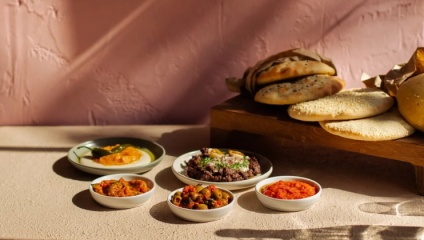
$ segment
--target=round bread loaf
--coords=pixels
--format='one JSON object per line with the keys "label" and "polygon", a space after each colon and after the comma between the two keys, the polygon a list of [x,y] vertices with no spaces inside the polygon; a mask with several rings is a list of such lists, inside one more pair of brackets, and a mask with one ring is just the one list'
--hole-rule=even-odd
{"label": "round bread loaf", "polygon": [[424,74],[420,74],[407,80],[405,83],[401,84],[397,92],[396,96],[398,103],[399,110],[405,120],[415,128],[423,132],[424,132]]}
{"label": "round bread loaf", "polygon": [[345,84],[344,80],[334,76],[322,75],[315,75],[313,76],[309,76],[295,81],[275,83],[264,87],[255,94],[255,101],[273,105],[287,105],[312,100],[330,95],[338,92],[344,88]]}
{"label": "round bread loaf", "polygon": [[394,100],[388,94],[377,88],[361,88],[357,89],[351,89],[345,90],[333,95],[307,102],[304,102],[293,105],[288,108],[288,112],[289,116],[295,119],[303,121],[315,121],[338,120],[342,120],[357,119],[374,116],[385,112],[393,106]]}
{"label": "round bread loaf", "polygon": [[332,134],[351,139],[369,141],[375,141],[392,140],[406,137],[414,133],[415,129],[404,120],[400,114],[397,108],[393,108],[387,112],[380,115],[368,118],[344,121],[324,121],[319,123],[326,131]]}
{"label": "round bread loaf", "polygon": [[257,75],[256,82],[257,85],[263,85],[283,80],[312,75],[334,75],[336,70],[323,62],[307,60],[302,61],[292,61],[280,63],[268,68]]}

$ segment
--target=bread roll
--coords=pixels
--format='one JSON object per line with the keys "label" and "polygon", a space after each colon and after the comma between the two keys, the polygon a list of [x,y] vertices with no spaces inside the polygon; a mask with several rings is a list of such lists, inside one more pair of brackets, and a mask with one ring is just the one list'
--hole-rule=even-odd
{"label": "bread roll", "polygon": [[412,125],[415,128],[423,132],[424,132],[424,73],[416,76],[409,79],[399,87],[396,97],[398,102],[399,111],[408,123]]}
{"label": "bread roll", "polygon": [[344,80],[334,76],[322,75],[315,75],[313,76],[309,76],[295,81],[275,83],[264,87],[255,94],[255,101],[273,105],[287,105],[312,100],[330,95],[338,92],[344,88],[345,84]]}
{"label": "bread roll", "polygon": [[288,112],[289,116],[295,119],[303,121],[315,121],[338,120],[343,120],[356,119],[374,116],[385,112],[393,106],[394,100],[386,93],[376,88],[359,88],[355,89],[351,89],[345,90],[333,95],[307,102],[304,102],[293,105],[288,108]]}
{"label": "bread roll", "polygon": [[256,79],[256,85],[263,85],[283,80],[295,78],[312,75],[334,75],[336,70],[323,62],[307,60],[302,61],[295,61],[285,62],[272,66],[265,70],[259,73]]}

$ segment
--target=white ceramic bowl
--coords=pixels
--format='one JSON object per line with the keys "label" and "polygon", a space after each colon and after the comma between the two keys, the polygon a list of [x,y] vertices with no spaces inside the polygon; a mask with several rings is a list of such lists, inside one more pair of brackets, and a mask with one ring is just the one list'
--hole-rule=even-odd
{"label": "white ceramic bowl", "polygon": [[[101,205],[110,208],[120,209],[124,209],[136,207],[141,205],[152,197],[155,190],[156,186],[155,182],[151,179],[147,177],[135,174],[115,174],[111,175],[107,175],[96,179],[92,181],[89,187],[89,190],[93,199]],[[150,190],[147,192],[139,195],[126,197],[115,197],[105,196],[97,193],[93,190],[92,185],[93,184],[99,183],[104,180],[109,180],[113,179],[118,180],[122,177],[125,181],[136,180],[141,180],[145,181]]]}
{"label": "white ceramic bowl", "polygon": [[[200,150],[189,152],[182,155],[175,159],[172,166],[172,170],[174,174],[178,179],[186,184],[191,185],[195,185],[199,184],[206,185],[213,185],[218,188],[222,188],[230,190],[236,190],[253,187],[260,181],[270,176],[273,170],[273,165],[269,159],[259,154],[253,152],[242,150],[236,149],[232,149],[243,153],[249,156],[255,156],[259,161],[261,168],[262,174],[249,179],[245,180],[230,182],[221,182],[203,181],[195,179],[185,176],[187,169],[186,163],[195,155],[201,154]],[[221,150],[228,152],[229,148],[218,148]]]}
{"label": "white ceramic bowl", "polygon": [[220,190],[227,193],[231,196],[232,202],[227,205],[223,207],[214,209],[202,210],[196,210],[188,209],[176,206],[172,202],[172,196],[178,191],[182,192],[183,188],[180,188],[170,193],[167,200],[168,205],[172,212],[178,217],[184,220],[195,222],[208,222],[217,220],[223,217],[231,211],[236,201],[235,195],[231,192],[221,188],[217,188]]}
{"label": "white ceramic bowl", "polygon": [[[277,177],[272,177],[264,180],[260,182],[256,185],[255,190],[257,196],[260,202],[266,207],[274,210],[283,211],[301,211],[309,208],[313,205],[319,200],[322,190],[321,186],[316,182],[310,179],[296,176],[275,176]],[[280,181],[280,180],[287,181],[297,181],[309,184],[309,185],[313,186],[317,189],[317,193],[313,196],[301,199],[294,199],[290,200],[271,198],[259,192],[262,186]]]}

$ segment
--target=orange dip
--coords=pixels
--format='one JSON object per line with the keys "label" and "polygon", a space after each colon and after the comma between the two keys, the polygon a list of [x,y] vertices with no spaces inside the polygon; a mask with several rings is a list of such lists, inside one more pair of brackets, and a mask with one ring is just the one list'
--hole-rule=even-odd
{"label": "orange dip", "polygon": [[[93,159],[93,161],[97,162],[104,165],[123,165],[132,163],[139,160],[141,158],[142,154],[140,151],[135,148],[131,147],[127,147],[119,153],[107,155],[102,157],[98,159]],[[114,148],[119,146],[119,144],[118,144],[114,146],[108,146],[101,149],[104,149],[109,151]]]}
{"label": "orange dip", "polygon": [[269,197],[280,199],[300,199],[309,197],[315,195],[316,191],[315,187],[305,183],[297,181],[284,181],[280,180],[278,182],[266,185],[260,188],[260,192],[265,195]]}
{"label": "orange dip", "polygon": [[125,197],[130,196],[139,195],[146,192],[150,190],[145,181],[140,180],[136,180],[126,181],[121,177],[119,181],[115,180],[103,180],[101,183],[92,185],[94,191],[99,194],[107,196],[118,197]]}

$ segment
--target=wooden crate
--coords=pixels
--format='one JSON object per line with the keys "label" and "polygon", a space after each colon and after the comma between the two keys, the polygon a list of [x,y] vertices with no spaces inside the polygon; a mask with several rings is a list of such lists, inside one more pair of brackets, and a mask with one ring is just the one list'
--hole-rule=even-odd
{"label": "wooden crate", "polygon": [[409,137],[391,141],[376,141],[374,142],[353,140],[330,134],[320,127],[317,122],[304,122],[292,119],[287,115],[287,106],[275,106],[256,103],[251,99],[241,96],[237,96],[216,106],[211,109],[211,146],[221,146],[225,142],[226,134],[231,131],[238,131],[305,143],[328,147],[391,159],[410,163],[414,165],[417,187],[420,195],[424,195],[424,134],[418,131]]}

